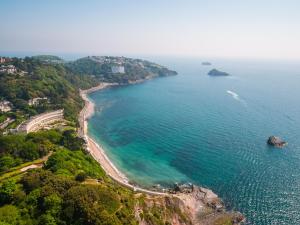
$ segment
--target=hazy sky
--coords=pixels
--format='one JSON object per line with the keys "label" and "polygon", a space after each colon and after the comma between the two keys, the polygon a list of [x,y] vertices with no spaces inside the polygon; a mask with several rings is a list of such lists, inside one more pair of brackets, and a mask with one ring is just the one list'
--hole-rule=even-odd
{"label": "hazy sky", "polygon": [[109,55],[124,54],[179,55],[217,57],[246,57],[300,59],[300,0],[183,0],[71,0],[0,0],[0,51],[20,51],[61,53],[111,54]]}

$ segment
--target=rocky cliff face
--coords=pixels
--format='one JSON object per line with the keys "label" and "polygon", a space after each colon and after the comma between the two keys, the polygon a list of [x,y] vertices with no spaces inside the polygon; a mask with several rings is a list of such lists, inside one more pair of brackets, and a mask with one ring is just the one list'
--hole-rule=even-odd
{"label": "rocky cliff face", "polygon": [[162,224],[183,225],[214,225],[229,224],[242,224],[245,220],[244,216],[238,212],[232,212],[226,211],[223,203],[217,195],[208,189],[194,186],[193,189],[181,191],[165,196],[151,196],[143,195],[143,201],[139,201],[135,208],[135,215],[141,225],[147,225]]}

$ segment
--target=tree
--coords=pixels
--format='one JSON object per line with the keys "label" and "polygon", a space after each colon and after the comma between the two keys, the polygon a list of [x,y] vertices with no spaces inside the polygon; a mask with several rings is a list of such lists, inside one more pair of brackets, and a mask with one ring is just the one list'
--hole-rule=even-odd
{"label": "tree", "polygon": [[50,214],[44,214],[40,217],[39,224],[40,225],[55,225],[57,224],[55,218]]}
{"label": "tree", "polygon": [[[114,213],[120,206],[120,203],[117,194],[106,189],[91,185],[87,185],[81,186],[82,185],[70,188],[65,197],[65,204],[64,215],[69,223],[72,224],[76,223],[76,221],[80,220],[82,224],[86,224],[90,225],[95,224],[120,224],[120,222]],[[114,222],[108,222],[112,220]]]}
{"label": "tree", "polygon": [[63,134],[63,138],[62,143],[65,147],[71,150],[78,150],[82,149],[83,143],[84,145],[84,140],[81,138],[77,137],[77,135],[75,131],[73,130],[66,130]]}
{"label": "tree", "polygon": [[61,207],[63,201],[62,200],[58,195],[54,193],[44,198],[43,205],[44,208],[47,214],[54,216],[56,216],[61,210],[62,205]]}
{"label": "tree", "polygon": [[13,194],[16,189],[16,184],[14,180],[10,179],[8,180],[3,182],[0,189],[0,204],[5,204],[10,203],[13,197]]}
{"label": "tree", "polygon": [[11,225],[15,225],[19,223],[18,222],[20,218],[19,210],[14,206],[12,205],[7,205],[0,208],[0,222],[1,222],[5,224],[6,223]]}
{"label": "tree", "polygon": [[37,145],[30,141],[23,143],[22,149],[19,150],[21,150],[20,153],[19,153],[22,158],[26,160],[31,161],[35,159],[39,158],[39,150]]}
{"label": "tree", "polygon": [[81,170],[82,171],[78,171],[80,172],[76,175],[75,180],[81,182],[86,181],[84,180],[88,177],[87,176],[85,172]]}
{"label": "tree", "polygon": [[0,171],[5,171],[7,170],[15,165],[15,161],[13,157],[10,155],[5,155],[1,157],[0,158]]}

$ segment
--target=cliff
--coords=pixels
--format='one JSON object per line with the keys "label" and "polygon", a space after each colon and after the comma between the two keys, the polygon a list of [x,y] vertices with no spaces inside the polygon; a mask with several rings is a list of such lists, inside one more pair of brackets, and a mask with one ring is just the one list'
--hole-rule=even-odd
{"label": "cliff", "polygon": [[139,198],[143,200],[135,205],[135,216],[139,222],[139,224],[146,225],[159,224],[163,221],[163,224],[182,225],[189,225],[193,224],[196,225],[229,224],[242,224],[245,220],[244,216],[238,212],[232,212],[226,211],[223,203],[218,196],[209,189],[193,186],[193,189],[178,192],[165,196],[153,196],[145,195],[142,199],[140,195]]}

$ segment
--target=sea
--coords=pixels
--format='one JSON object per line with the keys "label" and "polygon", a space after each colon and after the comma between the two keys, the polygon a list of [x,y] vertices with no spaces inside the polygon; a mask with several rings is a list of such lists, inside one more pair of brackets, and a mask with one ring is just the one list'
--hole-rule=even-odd
{"label": "sea", "polygon": [[[272,224],[300,224],[300,62],[257,60],[222,59],[210,59],[212,66],[205,66],[200,63],[208,60],[203,58],[149,57],[148,59],[177,71],[179,75],[149,80],[139,84],[116,87],[93,93],[88,97],[96,104],[96,112],[89,122],[89,134],[103,146],[108,156],[116,166],[121,171],[133,182],[142,187],[151,187],[158,184],[164,187],[172,187],[175,182],[182,183],[190,182],[211,189],[222,198],[228,209],[240,211],[247,217],[247,224],[263,225]],[[267,145],[267,138],[272,135],[278,136],[289,143],[285,148],[279,149]],[[213,68],[230,73],[229,77],[211,77],[206,74]]]}
{"label": "sea", "polygon": [[[146,56],[130,56],[136,58],[143,58],[160,64],[177,71],[179,75],[149,80],[139,84],[116,87],[92,93],[88,96],[96,105],[96,112],[89,122],[89,133],[105,150],[108,156],[118,169],[137,185],[148,188],[158,184],[164,187],[172,187],[175,182],[182,183],[190,182],[211,189],[222,198],[228,209],[240,211],[247,217],[247,224],[262,225],[300,225],[300,61],[236,59]],[[279,149],[267,145],[267,138],[272,135],[278,136],[289,143],[285,148]],[[206,74],[213,68],[230,73],[229,77],[211,77]],[[0,52],[1,55],[22,57],[38,54],[29,52]],[[72,60],[85,56],[82,54],[56,54],[67,60]],[[202,61],[210,61],[212,66],[203,66]]]}

